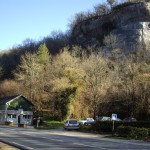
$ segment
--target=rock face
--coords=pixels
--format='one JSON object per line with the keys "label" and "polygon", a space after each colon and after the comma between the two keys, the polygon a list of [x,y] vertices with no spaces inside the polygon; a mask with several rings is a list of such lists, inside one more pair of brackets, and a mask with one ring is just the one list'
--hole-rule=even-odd
{"label": "rock face", "polygon": [[74,42],[74,44],[79,44],[85,47],[89,46],[90,45],[95,45],[102,46],[104,37],[110,35],[110,34],[115,36],[116,38],[117,47],[124,50],[128,51],[129,50],[133,50],[137,49],[137,46],[145,45],[146,46],[150,41],[150,3],[143,3],[139,2],[141,3],[133,3],[123,6],[120,9],[119,7],[115,9],[109,14],[103,16],[99,16],[88,19],[81,22],[75,26],[73,31],[72,34],[72,38]]}

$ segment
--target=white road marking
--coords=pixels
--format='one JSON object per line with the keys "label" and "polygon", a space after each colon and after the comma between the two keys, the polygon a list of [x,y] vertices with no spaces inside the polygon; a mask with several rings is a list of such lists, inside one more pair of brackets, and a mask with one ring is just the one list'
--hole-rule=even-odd
{"label": "white road marking", "polygon": [[[27,133],[21,133],[25,135],[32,135]],[[32,136],[33,136],[33,135]]]}
{"label": "white road marking", "polygon": [[32,135],[28,133],[22,133],[22,134],[34,137],[36,137],[36,135],[33,135],[32,133]]}
{"label": "white road marking", "polygon": [[[140,146],[143,145],[143,146],[150,146],[150,144],[149,143],[141,143],[140,141],[139,143],[135,143],[131,141],[131,142],[129,141],[130,142],[122,141],[123,144],[141,145]],[[137,142],[138,142],[138,141]]]}
{"label": "white road marking", "polygon": [[48,137],[41,137],[43,138],[51,140],[56,141],[62,142],[64,140],[56,139],[52,139]]}
{"label": "white road marking", "polygon": [[74,143],[72,144],[83,146],[95,148],[105,149],[105,148],[93,146],[92,145],[88,145],[79,143]]}
{"label": "white road marking", "polygon": [[16,131],[12,130],[8,130],[5,132],[15,132],[16,134]]}
{"label": "white road marking", "polygon": [[14,142],[13,143],[19,146],[20,146],[30,149],[34,149],[32,148],[27,146]]}
{"label": "white road marking", "polygon": [[49,139],[52,140],[62,142],[64,140],[54,139]]}

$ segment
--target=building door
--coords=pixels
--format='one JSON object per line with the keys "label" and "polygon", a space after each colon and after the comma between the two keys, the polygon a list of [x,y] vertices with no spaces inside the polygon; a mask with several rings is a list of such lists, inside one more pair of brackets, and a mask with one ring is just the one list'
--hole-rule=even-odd
{"label": "building door", "polygon": [[18,124],[20,124],[20,114],[18,117]]}

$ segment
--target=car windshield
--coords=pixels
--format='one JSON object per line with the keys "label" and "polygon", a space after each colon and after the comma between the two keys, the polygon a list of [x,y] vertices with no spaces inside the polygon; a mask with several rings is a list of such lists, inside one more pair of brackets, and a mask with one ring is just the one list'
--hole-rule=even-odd
{"label": "car windshield", "polygon": [[98,120],[110,120],[110,117],[104,117],[106,116],[102,117],[99,117]]}
{"label": "car windshield", "polygon": [[72,124],[77,124],[77,120],[69,120],[69,123]]}
{"label": "car windshield", "polygon": [[87,118],[87,120],[91,121],[95,120],[92,118]]}

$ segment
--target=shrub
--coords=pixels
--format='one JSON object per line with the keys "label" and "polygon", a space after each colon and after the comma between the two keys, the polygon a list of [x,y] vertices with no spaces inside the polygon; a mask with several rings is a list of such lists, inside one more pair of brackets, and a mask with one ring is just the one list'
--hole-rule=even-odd
{"label": "shrub", "polygon": [[131,130],[131,127],[129,127],[121,126],[117,128],[117,135],[120,137],[127,137],[129,134]]}
{"label": "shrub", "polygon": [[148,121],[135,121],[133,122],[116,122],[116,123],[119,127],[120,125],[127,126],[131,126],[133,127],[144,128],[142,127],[146,128],[150,128],[149,124],[150,126],[150,122]]}
{"label": "shrub", "polygon": [[135,130],[137,138],[141,138],[139,139],[146,137],[150,136],[149,135],[149,129],[145,128],[136,128],[136,130]]}
{"label": "shrub", "polygon": [[141,139],[145,137],[148,137],[149,133],[149,129],[145,128],[140,128],[128,126],[121,126],[117,128],[117,135],[121,137],[125,137],[134,138]]}
{"label": "shrub", "polygon": [[[34,126],[38,126],[37,125],[38,118],[34,118],[32,122],[33,127]],[[41,117],[38,124],[38,125],[42,125],[43,123],[43,119]]]}
{"label": "shrub", "polygon": [[87,132],[91,132],[92,130],[91,125],[87,125],[89,126],[80,126],[80,131]]}
{"label": "shrub", "polygon": [[96,123],[91,125],[91,129],[94,131],[99,132],[111,132],[112,130],[112,122],[110,121],[97,121]]}
{"label": "shrub", "polygon": [[[91,130],[95,131],[96,132],[111,132],[112,130],[112,121],[99,121],[95,122],[95,123],[91,125]],[[126,122],[123,121],[119,122],[115,122],[114,126],[115,132],[117,128],[117,127],[121,126],[128,127],[128,126],[133,127],[142,128],[146,128],[150,129],[150,125],[149,127],[150,122],[143,122],[145,121],[138,122],[140,121],[132,122]]]}

